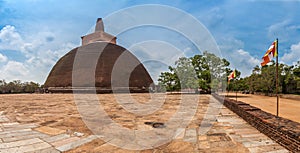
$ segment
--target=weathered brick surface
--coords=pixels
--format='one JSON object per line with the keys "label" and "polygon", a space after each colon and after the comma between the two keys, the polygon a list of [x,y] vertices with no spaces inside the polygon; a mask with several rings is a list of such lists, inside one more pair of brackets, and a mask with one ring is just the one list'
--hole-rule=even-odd
{"label": "weathered brick surface", "polygon": [[[146,92],[153,82],[151,77],[143,65],[134,55],[124,48],[114,44],[103,42],[94,43],[79,47],[72,50],[60,59],[52,69],[45,83],[45,87],[49,88],[49,92],[72,92],[73,88],[78,92],[88,92],[96,89],[92,87],[97,87],[96,90],[99,93],[108,93],[112,92],[112,89],[121,90],[129,90],[132,92]],[[80,64],[74,68],[73,65],[75,61]],[[86,74],[94,74],[94,80],[89,78],[91,76]],[[72,75],[76,75],[76,81],[72,80]]]}
{"label": "weathered brick surface", "polygon": [[224,101],[224,105],[231,110],[241,117],[251,125],[278,143],[292,152],[300,152],[300,123],[295,122],[281,117],[278,117],[272,114],[266,112],[256,107],[250,105],[243,102],[225,98],[216,94],[213,94],[214,97],[220,101]]}

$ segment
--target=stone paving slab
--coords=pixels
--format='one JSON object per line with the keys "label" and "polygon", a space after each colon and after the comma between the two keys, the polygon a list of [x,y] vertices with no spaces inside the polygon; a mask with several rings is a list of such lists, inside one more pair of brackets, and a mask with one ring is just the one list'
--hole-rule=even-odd
{"label": "stone paving slab", "polygon": [[56,141],[52,143],[51,144],[55,147],[59,147],[67,144],[75,141],[81,139],[78,137],[71,137],[64,139],[57,141]]}
{"label": "stone paving slab", "polygon": [[13,122],[7,121],[9,122],[1,123],[0,126],[4,127],[3,126],[19,125],[21,124],[17,122]]}
{"label": "stone paving slab", "polygon": [[85,138],[80,139],[64,145],[57,147],[58,150],[63,152],[64,151],[65,151],[75,148],[84,144],[88,142],[92,141],[97,138],[98,138],[98,137],[94,135],[90,135],[92,136],[89,136]]}
{"label": "stone paving slab", "polygon": [[8,132],[4,134],[0,134],[0,138],[4,138],[15,137],[26,135],[35,134],[39,134],[39,132],[33,131],[30,129],[28,129],[23,131],[21,130]]}
{"label": "stone paving slab", "polygon": [[29,132],[33,130],[29,129],[18,129],[20,130],[6,131],[1,131],[0,134],[0,138],[3,137],[5,137],[7,135],[12,135],[16,133]]}
{"label": "stone paving slab", "polygon": [[59,153],[61,152],[56,149],[52,147],[48,147],[50,148],[45,148],[33,151],[25,152],[28,153]]}
{"label": "stone paving slab", "polygon": [[9,148],[1,149],[1,153],[17,153],[30,152],[48,148],[52,147],[51,146],[51,145],[45,142],[39,142],[41,143],[37,143],[26,145],[20,146]]}
{"label": "stone paving slab", "polygon": [[17,125],[21,124],[17,122],[10,122],[6,123],[8,122],[0,124],[0,126],[3,126],[1,127],[6,126]]}
{"label": "stone paving slab", "polygon": [[10,148],[20,146],[32,144],[37,143],[43,142],[43,141],[37,138],[33,138],[31,139],[22,140],[6,143],[1,143],[0,145],[0,149]]}
{"label": "stone paving slab", "polygon": [[241,137],[245,138],[252,137],[256,137],[261,138],[259,137],[264,138],[266,137],[261,137],[261,133],[255,134],[250,134],[252,133],[248,134],[241,135]]}
{"label": "stone paving slab", "polygon": [[249,147],[247,148],[254,147],[258,147],[271,145],[276,144],[274,141],[270,140],[264,140],[258,141],[252,140],[252,141],[250,140],[246,140],[248,141],[244,141],[242,142],[244,146]]}
{"label": "stone paving slab", "polygon": [[67,131],[59,129],[46,126],[41,126],[43,127],[38,127],[33,130],[35,130],[40,132],[43,133],[50,135],[56,135],[65,133]]}
{"label": "stone paving slab", "polygon": [[185,132],[185,136],[184,134],[183,140],[186,142],[191,142],[196,143],[197,139],[197,133],[196,129],[186,129]]}
{"label": "stone paving slab", "polygon": [[28,124],[18,124],[8,125],[6,124],[2,125],[3,130],[12,130],[25,129],[29,129],[39,127],[34,123],[30,123]]}
{"label": "stone paving slab", "polygon": [[47,138],[43,138],[43,140],[49,143],[56,142],[54,141],[59,141],[63,139],[69,138],[71,136],[67,134],[58,134],[60,135],[52,136]]}
{"label": "stone paving slab", "polygon": [[14,137],[6,137],[1,139],[5,142],[10,142],[14,141],[27,139],[30,138],[42,138],[49,137],[48,135],[40,133],[30,133],[32,134],[18,136]]}

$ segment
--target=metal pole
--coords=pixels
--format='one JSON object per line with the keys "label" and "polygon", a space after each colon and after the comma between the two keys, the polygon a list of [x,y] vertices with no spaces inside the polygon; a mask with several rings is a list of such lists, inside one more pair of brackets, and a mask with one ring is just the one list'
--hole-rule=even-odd
{"label": "metal pole", "polygon": [[278,78],[279,80],[278,67],[278,37],[276,40],[276,50],[277,54],[276,59],[276,92],[277,102],[276,115],[278,118],[279,112],[279,103],[278,88],[279,84],[278,84],[279,82]]}
{"label": "metal pole", "polygon": [[237,82],[235,80],[235,101],[237,101]]}
{"label": "metal pole", "polygon": [[237,100],[237,89],[236,91],[236,102]]}
{"label": "metal pole", "polygon": [[229,87],[228,85],[227,93],[227,97],[229,97]]}

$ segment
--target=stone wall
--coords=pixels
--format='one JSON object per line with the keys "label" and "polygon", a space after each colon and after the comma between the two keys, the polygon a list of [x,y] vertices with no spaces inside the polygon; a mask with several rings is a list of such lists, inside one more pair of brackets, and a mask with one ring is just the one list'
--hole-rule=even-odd
{"label": "stone wall", "polygon": [[300,152],[300,123],[289,120],[284,118],[278,117],[277,117],[258,108],[245,103],[240,101],[236,101],[231,99],[225,98],[224,100],[224,96],[220,96],[216,94],[212,95],[221,102],[224,101],[224,105],[228,108],[234,112],[246,121],[251,125],[284,147],[292,152]]}

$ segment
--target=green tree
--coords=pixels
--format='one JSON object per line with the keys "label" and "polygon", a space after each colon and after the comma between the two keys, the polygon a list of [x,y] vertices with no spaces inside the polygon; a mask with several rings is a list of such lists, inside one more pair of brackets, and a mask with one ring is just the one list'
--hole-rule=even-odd
{"label": "green tree", "polygon": [[33,93],[40,88],[40,85],[38,83],[30,82],[25,82],[23,85],[23,92],[28,93]]}
{"label": "green tree", "polygon": [[169,70],[172,72],[162,72],[159,77],[158,82],[159,80],[159,85],[161,89],[165,89],[167,91],[178,91],[180,88],[180,82],[177,76],[173,71],[174,71],[172,67],[169,67]]}
{"label": "green tree", "polygon": [[173,69],[175,73],[180,81],[180,88],[183,89],[196,89],[198,88],[197,77],[196,73],[193,66],[191,58],[182,57],[180,58],[175,63],[176,67]]}
{"label": "green tree", "polygon": [[20,80],[15,80],[11,82],[10,81],[7,85],[9,94],[10,93],[21,93],[22,91],[22,84]]}
{"label": "green tree", "polygon": [[231,64],[225,59],[220,58],[213,54],[206,51],[201,55],[196,55],[192,57],[188,58],[184,57],[179,58],[175,63],[175,67],[169,67],[170,72],[162,72],[159,78],[159,84],[164,86],[168,91],[184,89],[193,89],[197,90],[199,88],[202,90],[209,92],[211,89],[216,90],[223,87],[227,81],[226,79],[227,71],[231,70],[227,67]]}
{"label": "green tree", "polygon": [[295,66],[294,65],[293,73],[296,77],[300,78],[300,62],[299,60]]}
{"label": "green tree", "polygon": [[0,80],[0,93],[32,93],[39,89],[40,87],[41,86],[37,83],[33,82],[27,82],[23,83],[19,80],[16,80],[6,83],[5,80]]}
{"label": "green tree", "polygon": [[[267,95],[271,93],[272,94],[276,93],[276,65],[274,61],[272,61],[271,64],[269,64],[263,67],[255,66],[252,71],[252,73],[247,79],[247,84],[250,91],[251,92],[262,92],[266,94]],[[283,71],[283,70],[286,66],[282,64],[279,64],[278,74],[279,76],[279,92],[283,91],[282,90],[282,86],[285,75],[285,74]]]}

